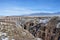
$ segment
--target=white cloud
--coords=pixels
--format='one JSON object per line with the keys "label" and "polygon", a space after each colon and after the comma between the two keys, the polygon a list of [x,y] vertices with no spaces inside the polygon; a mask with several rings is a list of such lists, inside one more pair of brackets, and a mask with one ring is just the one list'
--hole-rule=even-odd
{"label": "white cloud", "polygon": [[6,14],[9,15],[17,15],[28,14],[32,11],[31,10],[23,8],[6,8],[1,10],[0,8],[0,13]]}
{"label": "white cloud", "polygon": [[[36,10],[38,11],[34,10],[36,11],[30,9],[19,7],[10,7],[12,8],[8,8],[0,9],[0,13],[2,13],[0,15],[20,15],[27,14],[36,13],[45,12],[46,13],[48,11],[40,11]],[[53,12],[48,12],[51,13]]]}

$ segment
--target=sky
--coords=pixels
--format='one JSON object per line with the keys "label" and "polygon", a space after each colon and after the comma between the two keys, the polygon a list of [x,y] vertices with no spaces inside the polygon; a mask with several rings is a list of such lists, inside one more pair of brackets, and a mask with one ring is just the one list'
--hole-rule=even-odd
{"label": "sky", "polygon": [[28,14],[37,13],[43,12],[46,13],[44,12],[51,13],[56,12],[60,12],[60,0],[0,0],[0,15],[6,16],[13,15],[24,15]]}

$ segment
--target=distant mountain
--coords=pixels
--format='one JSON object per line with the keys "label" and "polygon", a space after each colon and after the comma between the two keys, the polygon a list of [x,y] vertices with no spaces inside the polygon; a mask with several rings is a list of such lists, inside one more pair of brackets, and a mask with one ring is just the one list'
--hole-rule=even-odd
{"label": "distant mountain", "polygon": [[60,12],[55,12],[57,13],[53,13],[59,15],[60,15]]}
{"label": "distant mountain", "polygon": [[60,12],[55,12],[57,13],[34,13],[23,15],[20,16],[42,16],[46,15],[49,16],[51,15],[54,16],[52,15],[56,16],[60,16]]}
{"label": "distant mountain", "polygon": [[51,13],[31,13],[33,14],[29,14],[32,15],[51,15]]}
{"label": "distant mountain", "polygon": [[58,13],[33,13],[28,15],[31,16],[36,16],[39,15],[37,16],[42,15],[60,15],[60,12],[56,12]]}

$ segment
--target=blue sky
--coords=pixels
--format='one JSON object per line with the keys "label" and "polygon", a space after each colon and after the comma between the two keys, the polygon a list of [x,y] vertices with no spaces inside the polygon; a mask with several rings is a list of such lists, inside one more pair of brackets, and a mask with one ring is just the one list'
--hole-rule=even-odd
{"label": "blue sky", "polygon": [[23,15],[34,13],[47,12],[51,13],[54,12],[60,12],[60,0],[0,0],[0,15],[8,15],[6,16],[11,15],[22,15],[25,14]]}

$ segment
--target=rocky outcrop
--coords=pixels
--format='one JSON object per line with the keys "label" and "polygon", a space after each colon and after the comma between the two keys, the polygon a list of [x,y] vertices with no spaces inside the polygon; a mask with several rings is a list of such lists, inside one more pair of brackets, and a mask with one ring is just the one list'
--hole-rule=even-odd
{"label": "rocky outcrop", "polygon": [[34,36],[26,30],[24,29],[20,26],[15,26],[17,25],[10,22],[6,21],[8,22],[4,21],[2,22],[1,20],[0,22],[0,39],[2,40],[6,40],[4,39],[9,40],[34,40]]}

